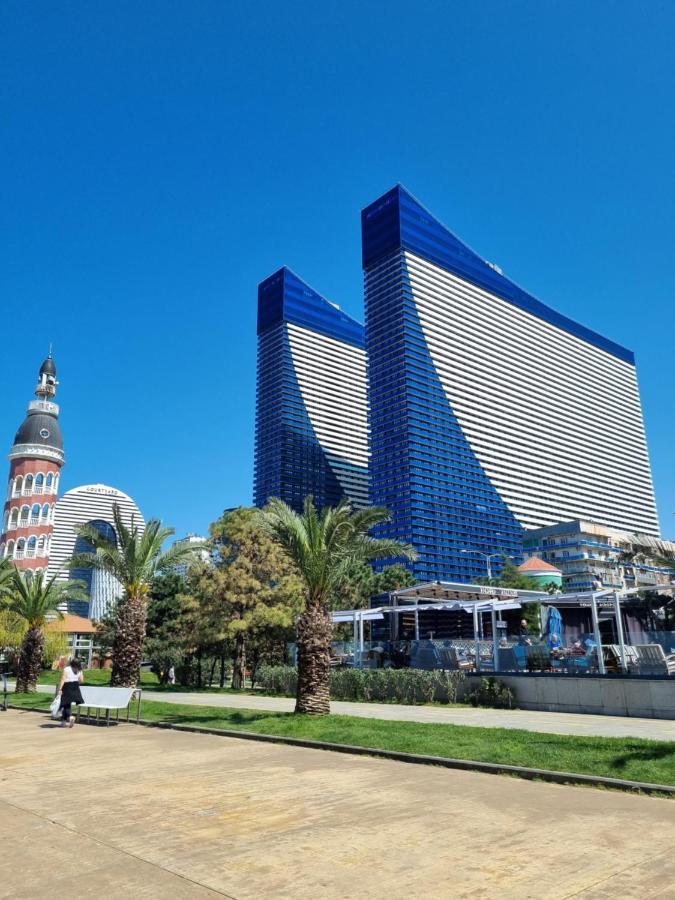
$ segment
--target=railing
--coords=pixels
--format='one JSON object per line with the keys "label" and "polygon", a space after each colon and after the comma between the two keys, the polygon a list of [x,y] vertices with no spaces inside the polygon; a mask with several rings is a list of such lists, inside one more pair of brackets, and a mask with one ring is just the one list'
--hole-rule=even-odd
{"label": "railing", "polygon": [[26,550],[25,553],[25,558],[30,559],[32,559],[36,557],[36,550],[32,549],[30,550]]}
{"label": "railing", "polygon": [[39,525],[40,523],[40,518],[35,516],[31,516],[29,522],[30,525]]}
{"label": "railing", "polygon": [[22,550],[15,550],[13,558],[15,559],[19,559],[19,560],[24,558],[24,551]]}
{"label": "railing", "polygon": [[[533,637],[531,645],[523,643],[516,637],[500,638],[495,667],[494,646],[491,640],[481,639],[478,643],[478,661],[476,657],[477,643],[472,639],[385,641],[369,641],[360,646],[351,641],[333,642],[331,650],[331,665],[370,669],[389,668],[411,668],[427,670],[459,670],[468,673],[486,673],[556,675],[600,675],[597,646],[591,636],[583,636],[578,642],[568,639],[565,646],[552,648],[543,641]],[[636,646],[625,643],[623,663],[619,644],[602,644],[603,669],[607,675],[657,675],[675,677],[675,632],[653,632],[635,642]],[[647,651],[660,657],[654,661],[649,657]]]}

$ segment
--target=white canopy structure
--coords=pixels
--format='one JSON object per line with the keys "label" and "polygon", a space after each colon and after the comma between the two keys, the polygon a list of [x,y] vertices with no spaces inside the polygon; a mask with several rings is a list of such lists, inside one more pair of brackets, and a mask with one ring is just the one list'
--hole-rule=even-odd
{"label": "white canopy structure", "polygon": [[[598,671],[605,675],[606,669],[601,649],[600,614],[611,610],[615,623],[622,670],[627,671],[627,658],[620,604],[631,595],[639,593],[640,589],[630,589],[622,592],[609,590],[565,594],[503,588],[490,585],[480,585],[434,581],[391,592],[389,596],[390,605],[366,609],[336,611],[331,615],[334,623],[354,623],[354,664],[361,666],[364,652],[364,622],[382,620],[387,616],[398,616],[403,613],[415,613],[415,638],[419,640],[419,612],[444,610],[469,612],[473,617],[476,666],[480,670],[480,623],[483,614],[490,613],[493,638],[497,636],[500,612],[519,609],[525,604],[534,602],[561,608],[572,607],[586,607],[590,608],[595,643],[598,648]],[[493,655],[495,671],[498,670],[498,640],[493,639]],[[671,592],[675,584],[658,589]]]}

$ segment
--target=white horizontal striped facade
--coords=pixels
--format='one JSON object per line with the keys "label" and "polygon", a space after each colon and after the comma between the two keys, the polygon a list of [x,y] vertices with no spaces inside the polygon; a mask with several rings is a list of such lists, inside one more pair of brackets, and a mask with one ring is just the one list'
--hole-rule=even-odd
{"label": "white horizontal striped facade", "polygon": [[346,496],[357,506],[366,506],[368,502],[368,437],[366,371],[366,357],[364,349],[292,323],[285,322],[294,372],[304,405],[313,430],[331,468]]}
{"label": "white horizontal striped facade", "polygon": [[[104,521],[114,528],[113,506],[118,504],[124,525],[130,529],[132,522],[143,532],[145,524],[142,514],[133,499],[123,492],[103,484],[79,486],[68,491],[56,501],[48,573],[49,577],[60,570],[59,579],[68,579],[69,573],[65,566],[72,558],[75,548],[78,527],[93,521]],[[92,577],[92,589],[90,617],[100,618],[106,608],[120,594],[119,585],[111,583],[110,577],[95,573]]]}
{"label": "white horizontal striped facade", "polygon": [[515,517],[524,528],[536,528],[575,518],[589,519],[606,526],[659,536],[659,529],[635,367],[610,353],[470,283],[408,251],[404,251],[410,288],[429,353],[448,401],[479,463]]}

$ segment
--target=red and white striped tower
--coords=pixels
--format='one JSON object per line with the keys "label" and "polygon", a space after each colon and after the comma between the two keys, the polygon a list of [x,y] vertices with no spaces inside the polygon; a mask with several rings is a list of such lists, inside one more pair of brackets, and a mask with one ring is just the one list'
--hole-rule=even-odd
{"label": "red and white striped tower", "polygon": [[29,403],[26,417],[17,432],[9,455],[10,467],[7,497],[4,508],[3,525],[0,541],[0,556],[11,558],[19,569],[46,570],[49,558],[54,516],[54,507],[58,491],[60,470],[64,462],[63,443],[58,419],[59,407],[53,400],[57,389],[56,368],[50,351],[49,355],[40,368],[35,394],[37,399]]}

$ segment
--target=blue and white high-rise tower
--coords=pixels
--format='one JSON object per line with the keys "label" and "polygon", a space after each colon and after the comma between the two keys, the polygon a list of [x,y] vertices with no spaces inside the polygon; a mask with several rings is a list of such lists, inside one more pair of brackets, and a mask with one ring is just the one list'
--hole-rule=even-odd
{"label": "blue and white high-rise tower", "polygon": [[260,508],[272,497],[278,497],[299,511],[307,495],[312,495],[318,507],[336,504],[345,496],[356,506],[368,505],[368,446],[364,327],[320,295],[288,269],[284,267],[261,283],[258,289],[258,346],[254,502]]}
{"label": "blue and white high-rise tower", "polygon": [[413,571],[422,579],[468,579],[485,574],[485,562],[475,551],[519,555],[523,530],[581,518],[629,531],[658,535],[658,525],[633,353],[541,304],[467,247],[399,185],[362,211],[371,444],[371,502],[388,506],[394,518],[383,530],[386,535],[411,542],[420,554]]}

